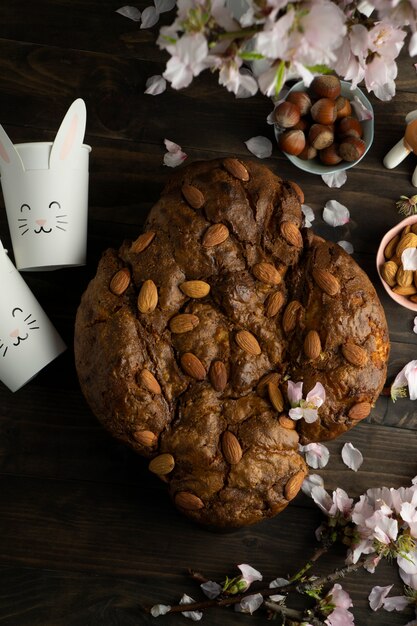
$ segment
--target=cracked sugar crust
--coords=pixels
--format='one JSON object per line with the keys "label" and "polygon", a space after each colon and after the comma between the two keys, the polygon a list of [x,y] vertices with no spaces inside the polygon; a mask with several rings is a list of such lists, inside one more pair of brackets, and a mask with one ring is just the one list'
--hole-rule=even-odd
{"label": "cracked sugar crust", "polygon": [[[261,164],[227,159],[195,163],[173,175],[148,217],[143,236],[104,253],[95,276],[83,296],[77,314],[75,334],[76,365],[82,390],[93,412],[113,435],[150,459],[149,468],[165,482],[176,507],[196,521],[215,527],[240,527],[276,515],[297,493],[307,472],[297,444],[334,438],[368,415],[384,383],[389,345],[385,316],[374,289],[366,275],[340,247],[320,239],[302,227],[299,187],[281,179]],[[316,422],[309,424],[288,420],[287,379],[304,382],[304,397],[317,381],[325,386],[327,397]],[[315,355],[306,354],[305,337],[312,330],[317,331],[321,350]]]}

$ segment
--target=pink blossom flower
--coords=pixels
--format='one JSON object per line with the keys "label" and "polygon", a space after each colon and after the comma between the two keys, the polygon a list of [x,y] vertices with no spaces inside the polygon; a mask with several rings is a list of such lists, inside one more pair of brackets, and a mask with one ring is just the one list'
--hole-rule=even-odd
{"label": "pink blossom flower", "polygon": [[289,417],[294,420],[298,420],[304,418],[307,423],[312,423],[318,419],[318,409],[324,402],[326,398],[325,390],[322,384],[317,382],[311,391],[307,395],[305,400],[302,398],[303,382],[293,383],[292,381],[288,381],[288,386],[287,390],[288,398],[292,407],[289,412]]}
{"label": "pink blossom flower", "polygon": [[261,581],[263,577],[261,573],[257,570],[251,566],[247,564],[241,564],[236,567],[241,571],[242,575],[240,581],[246,583],[246,586],[240,586],[240,591],[246,591],[254,581]]}
{"label": "pink blossom flower", "polygon": [[413,360],[406,364],[396,377],[391,387],[391,397],[394,402],[400,397],[406,397],[407,386],[408,389],[410,400],[414,400],[417,399],[417,360]]}
{"label": "pink blossom flower", "polygon": [[338,488],[333,492],[331,496],[328,493],[322,486],[314,486],[311,491],[311,495],[314,501],[325,514],[329,517],[334,517],[341,516],[345,519],[349,520],[352,512],[353,501],[343,489]]}
{"label": "pink blossom flower", "polygon": [[175,44],[170,44],[167,48],[171,55],[172,55],[167,64],[163,77],[171,83],[174,89],[180,89],[188,86],[191,82],[193,78],[210,65],[209,60],[207,39],[200,33],[189,35],[185,35],[177,40]]}
{"label": "pink blossom flower", "polygon": [[326,598],[327,602],[335,607],[328,616],[324,623],[328,626],[349,626],[354,624],[354,616],[348,609],[353,606],[351,599],[348,593],[344,591],[340,584],[335,584]]}

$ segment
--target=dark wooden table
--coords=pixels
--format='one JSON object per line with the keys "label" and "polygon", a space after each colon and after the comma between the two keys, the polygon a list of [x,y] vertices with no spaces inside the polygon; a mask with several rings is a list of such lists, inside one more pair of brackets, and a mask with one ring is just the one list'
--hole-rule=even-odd
{"label": "dark wooden table", "polygon": [[[146,462],[112,439],[98,424],[81,395],[74,367],[72,344],[75,312],[81,295],[93,274],[102,251],[138,234],[170,171],[162,165],[164,137],[181,144],[191,160],[230,155],[249,156],[243,141],[257,134],[272,137],[272,128],[264,123],[272,103],[263,96],[239,101],[217,85],[215,76],[201,75],[188,89],[155,97],[144,95],[146,78],[163,70],[164,57],[155,44],[156,29],[142,31],[132,22],[115,13],[121,0],[2,0],[0,10],[0,121],[15,142],[53,139],[64,112],[75,97],[84,97],[88,108],[87,141],[93,148],[91,159],[88,265],[82,268],[23,275],[70,348],[15,395],[0,385],[0,624],[15,626],[106,626],[156,623],[138,607],[143,603],[176,602],[184,591],[197,598],[200,592],[184,573],[189,566],[219,580],[239,562],[247,562],[262,571],[266,580],[298,569],[314,548],[314,531],[321,517],[309,499],[302,494],[276,519],[234,533],[215,534],[193,525],[172,508],[162,484],[146,470]],[[348,174],[348,182],[340,189],[329,189],[319,178],[297,170],[274,148],[273,157],[265,162],[277,173],[300,182],[315,213],[314,231],[334,241],[347,238],[354,244],[355,258],[378,288],[387,316],[392,340],[389,379],[408,361],[417,357],[417,338],[412,331],[414,315],[392,302],[380,286],[375,269],[375,253],[383,233],[400,219],[394,204],[401,194],[412,195],[411,174],[417,162],[412,156],[391,172],[382,167],[382,156],[402,135],[405,113],[417,107],[417,79],[411,60],[404,55],[400,65],[397,96],[389,103],[374,101],[376,139],[366,158]],[[405,486],[417,472],[417,405],[409,400],[392,401],[381,396],[367,421],[329,445],[332,455],[328,467],[322,472],[328,490],[340,485],[355,497],[371,486]],[[370,612],[366,599],[371,587],[397,581],[395,568],[383,565],[374,576],[365,573],[349,577],[344,583],[354,598],[357,625],[383,624],[391,626],[406,624],[408,615]],[[328,199],[337,199],[349,207],[353,219],[346,227],[330,228],[320,219],[323,206]],[[263,624],[266,615],[260,611],[251,618],[216,609],[204,617],[205,624]],[[358,474],[351,471],[340,461],[340,449],[347,440],[362,450],[365,460]],[[0,215],[0,237],[10,250],[9,235],[3,205]],[[321,574],[340,563],[340,553],[317,566]],[[160,618],[160,624],[185,624],[182,616]]]}

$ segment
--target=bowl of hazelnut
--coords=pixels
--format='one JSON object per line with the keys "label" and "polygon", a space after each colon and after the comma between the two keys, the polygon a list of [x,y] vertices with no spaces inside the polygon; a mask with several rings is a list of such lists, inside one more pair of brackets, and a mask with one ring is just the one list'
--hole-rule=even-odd
{"label": "bowl of hazelnut", "polygon": [[403,268],[408,266],[406,258],[417,254],[414,250],[417,250],[417,215],[413,215],[403,220],[385,234],[380,243],[377,254],[376,262],[378,274],[385,289],[392,299],[404,307],[413,311],[417,311],[417,271]]}
{"label": "bowl of hazelnut", "polygon": [[[284,101],[277,106],[274,112],[275,122],[274,129],[278,145],[292,163],[304,171],[319,175],[328,174],[353,167],[365,156],[373,141],[374,129],[373,110],[370,102],[359,88],[352,89],[352,85],[348,82],[340,80],[336,75],[317,75],[307,89],[301,80],[291,88]],[[369,119],[358,120],[351,102],[357,102],[359,107],[364,108],[369,112]]]}

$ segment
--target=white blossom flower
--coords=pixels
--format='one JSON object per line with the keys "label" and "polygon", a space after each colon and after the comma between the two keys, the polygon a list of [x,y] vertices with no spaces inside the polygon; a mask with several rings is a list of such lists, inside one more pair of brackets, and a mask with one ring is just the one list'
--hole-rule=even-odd
{"label": "white blossom flower", "polygon": [[174,89],[180,89],[189,85],[194,77],[200,74],[202,70],[209,66],[208,44],[204,35],[200,33],[189,35],[184,35],[174,43],[166,47],[172,55],[167,64],[163,77],[171,83]]}
{"label": "white blossom flower", "polygon": [[408,389],[410,400],[414,400],[417,399],[417,360],[412,360],[403,367],[396,377],[391,387],[391,397],[394,402],[400,397],[406,397]]}
{"label": "white blossom flower", "polygon": [[289,412],[289,417],[294,420],[298,420],[302,418],[308,423],[312,423],[318,419],[318,409],[324,402],[326,398],[325,390],[322,384],[318,382],[315,385],[307,395],[305,401],[302,396],[303,382],[294,383],[289,380],[287,390],[288,398],[292,407]]}

